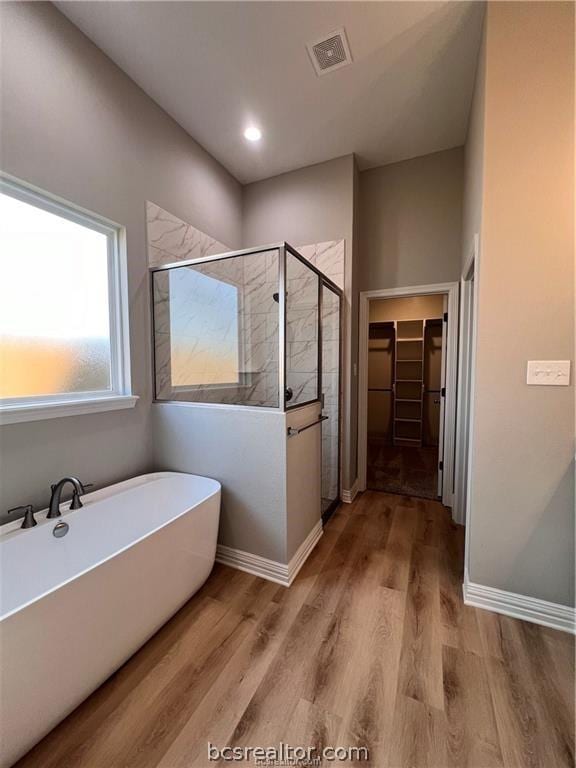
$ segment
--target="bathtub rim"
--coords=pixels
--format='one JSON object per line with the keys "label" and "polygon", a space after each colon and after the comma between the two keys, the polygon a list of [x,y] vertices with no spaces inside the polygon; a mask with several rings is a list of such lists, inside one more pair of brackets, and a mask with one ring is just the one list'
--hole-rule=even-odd
{"label": "bathtub rim", "polygon": [[[125,552],[190,512],[195,508],[215,496],[221,493],[221,483],[215,479],[190,473],[166,471],[141,474],[82,496],[85,501],[100,501],[116,496],[119,490],[125,491],[135,487],[145,485],[145,479],[158,479],[174,477],[193,477],[207,481],[212,487],[211,491],[197,499],[193,504],[124,546],[76,573],[63,581],[4,613],[0,603],[0,626],[4,621],[98,567]],[[8,525],[10,530],[0,532],[0,544],[5,540],[28,533],[28,529],[21,529],[19,519]],[[55,519],[47,519],[48,507],[36,513],[38,526],[46,527],[54,523]],[[69,509],[71,501],[61,504],[62,515],[55,521],[62,521],[69,515],[81,511]]]}

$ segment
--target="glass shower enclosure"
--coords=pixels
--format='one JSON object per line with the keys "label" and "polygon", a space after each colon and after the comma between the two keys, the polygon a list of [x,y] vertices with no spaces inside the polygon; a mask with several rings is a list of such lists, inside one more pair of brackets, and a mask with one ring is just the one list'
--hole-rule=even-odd
{"label": "glass shower enclosure", "polygon": [[322,410],[322,513],[327,514],[339,500],[340,445],[341,289],[286,242],[269,246],[232,252],[151,268],[154,369],[154,397],[157,402],[181,402],[289,411],[319,401]]}

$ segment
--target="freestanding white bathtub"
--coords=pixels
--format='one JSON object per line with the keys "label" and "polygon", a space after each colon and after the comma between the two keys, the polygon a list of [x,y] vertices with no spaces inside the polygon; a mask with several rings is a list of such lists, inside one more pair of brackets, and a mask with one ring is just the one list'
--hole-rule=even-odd
{"label": "freestanding white bathtub", "polygon": [[[43,512],[37,516],[39,524],[33,529],[19,529],[19,521],[6,527],[0,538],[0,565],[2,580],[0,598],[0,717],[2,736],[0,767],[8,768],[54,727],[139,648],[201,587],[213,567],[217,540],[221,486],[216,480],[186,474],[163,472],[138,477],[83,496],[83,509],[68,512],[63,504],[61,518],[48,520]],[[65,521],[70,529],[61,539],[52,535],[56,524]]]}

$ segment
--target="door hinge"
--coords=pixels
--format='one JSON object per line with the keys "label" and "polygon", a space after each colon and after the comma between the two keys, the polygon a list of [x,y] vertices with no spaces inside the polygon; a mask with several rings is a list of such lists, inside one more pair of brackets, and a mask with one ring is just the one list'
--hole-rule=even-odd
{"label": "door hinge", "polygon": [[446,396],[446,391],[445,387],[442,387],[441,392],[441,396],[444,397]]}
{"label": "door hinge", "polygon": [[443,471],[443,461],[440,461],[438,467],[439,465],[439,471]]}
{"label": "door hinge", "polygon": [[448,312],[445,312],[443,316],[444,323],[445,322],[449,321],[448,320]]}

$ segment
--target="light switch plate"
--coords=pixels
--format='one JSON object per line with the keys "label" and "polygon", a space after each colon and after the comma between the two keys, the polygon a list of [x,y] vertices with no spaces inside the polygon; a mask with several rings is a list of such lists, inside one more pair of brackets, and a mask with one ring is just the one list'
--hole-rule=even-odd
{"label": "light switch plate", "polygon": [[570,381],[570,361],[562,361],[546,360],[544,361],[528,361],[527,366],[527,385],[569,386]]}

